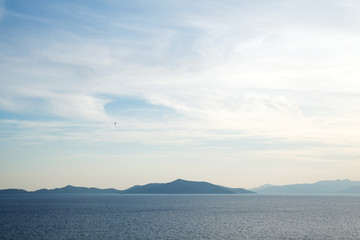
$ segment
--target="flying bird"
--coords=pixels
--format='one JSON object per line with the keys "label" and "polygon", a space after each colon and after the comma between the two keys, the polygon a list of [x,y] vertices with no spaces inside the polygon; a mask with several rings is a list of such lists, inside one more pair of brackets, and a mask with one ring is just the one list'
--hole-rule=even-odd
{"label": "flying bird", "polygon": [[114,122],[114,125],[116,125],[116,122]]}

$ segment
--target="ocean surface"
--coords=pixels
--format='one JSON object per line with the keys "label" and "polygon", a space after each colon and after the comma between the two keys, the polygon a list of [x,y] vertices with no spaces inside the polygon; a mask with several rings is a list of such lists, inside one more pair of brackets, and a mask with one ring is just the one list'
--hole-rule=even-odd
{"label": "ocean surface", "polygon": [[55,195],[1,195],[0,200],[0,239],[32,240],[45,239],[164,239],[277,239],[360,239],[360,196],[277,196],[255,195]]}

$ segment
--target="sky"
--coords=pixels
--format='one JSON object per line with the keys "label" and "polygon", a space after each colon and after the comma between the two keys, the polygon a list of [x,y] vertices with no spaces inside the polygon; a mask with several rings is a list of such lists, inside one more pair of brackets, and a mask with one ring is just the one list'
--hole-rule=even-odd
{"label": "sky", "polygon": [[172,181],[179,178],[198,181],[206,181],[225,186],[251,188],[268,183],[278,185],[340,179],[359,180],[360,158],[360,2],[356,0],[223,0],[121,0],[54,0],[0,0],[0,188],[20,188],[29,190],[60,187],[67,185],[124,189],[137,184]]}

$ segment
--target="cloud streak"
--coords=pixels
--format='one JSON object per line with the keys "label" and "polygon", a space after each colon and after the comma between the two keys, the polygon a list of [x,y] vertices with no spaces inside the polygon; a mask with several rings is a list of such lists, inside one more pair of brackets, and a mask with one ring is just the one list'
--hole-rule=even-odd
{"label": "cloud streak", "polygon": [[[229,142],[256,139],[265,139],[269,142],[278,143],[285,149],[287,143],[298,144],[299,148],[311,143],[325,148],[340,146],[338,155],[348,156],[345,146],[354,147],[360,143],[358,139],[360,112],[358,105],[360,98],[359,69],[356,63],[360,61],[360,32],[358,28],[360,4],[355,1],[279,1],[205,1],[172,1],[128,2],[106,1],[100,4],[96,0],[84,5],[67,0],[61,5],[49,2],[22,8],[17,0],[7,4],[8,10],[0,10],[1,49],[0,60],[0,111],[14,117],[2,117],[1,123],[13,129],[2,137],[2,141],[23,142],[70,141],[106,143],[135,143],[158,146],[204,144],[208,141]],[[124,99],[138,99],[142,104],[142,109],[135,109],[138,114],[107,107]],[[316,149],[311,149],[307,154],[317,159]],[[267,142],[258,145],[265,147]],[[117,128],[112,125],[116,120]]]}

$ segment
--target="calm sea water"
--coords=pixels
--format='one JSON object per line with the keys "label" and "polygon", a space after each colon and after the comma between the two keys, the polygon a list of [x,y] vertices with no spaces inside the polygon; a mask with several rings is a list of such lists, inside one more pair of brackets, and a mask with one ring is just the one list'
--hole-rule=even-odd
{"label": "calm sea water", "polygon": [[103,239],[253,239],[360,239],[360,196],[274,196],[252,195],[89,195],[83,196],[69,195],[53,196],[49,195],[33,196],[24,195],[20,196],[9,195],[0,197],[0,239]]}

